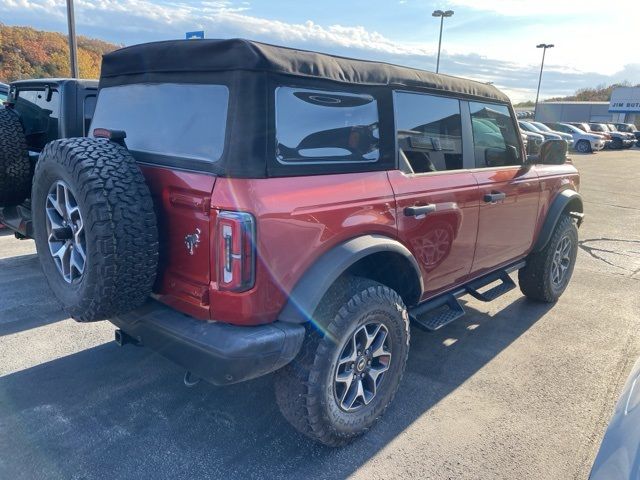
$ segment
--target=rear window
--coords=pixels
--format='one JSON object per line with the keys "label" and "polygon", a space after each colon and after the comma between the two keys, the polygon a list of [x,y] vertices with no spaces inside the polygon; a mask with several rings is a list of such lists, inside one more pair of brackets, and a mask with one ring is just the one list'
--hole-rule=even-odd
{"label": "rear window", "polygon": [[379,158],[379,137],[377,101],[371,95],[284,87],[279,87],[276,91],[276,119],[277,159],[280,163],[289,164],[376,162]]}
{"label": "rear window", "polygon": [[100,90],[90,130],[101,128],[126,131],[126,146],[133,151],[182,158],[214,162],[220,158],[223,152],[226,126],[229,92],[227,86],[217,85],[174,84],[133,84],[128,85],[104,88]]}

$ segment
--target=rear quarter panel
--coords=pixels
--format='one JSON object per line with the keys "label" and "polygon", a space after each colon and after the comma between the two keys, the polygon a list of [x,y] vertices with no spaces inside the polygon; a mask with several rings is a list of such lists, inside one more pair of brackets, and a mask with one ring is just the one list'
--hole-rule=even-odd
{"label": "rear quarter panel", "polygon": [[[256,280],[254,289],[241,293],[231,293],[218,290],[214,277],[210,285],[211,319],[238,324],[258,324],[274,321],[284,305],[288,295],[302,275],[321,255],[337,244],[363,234],[380,234],[395,238],[397,234],[394,197],[385,171],[361,173],[261,179],[242,179],[218,178],[212,197],[212,209],[217,210],[233,210],[249,212],[256,218],[257,248]],[[210,266],[212,272],[216,271],[215,259]]]}
{"label": "rear quarter panel", "polygon": [[578,171],[572,163],[566,163],[561,165],[535,165],[534,167],[539,177],[541,192],[539,206],[538,219],[535,232],[535,241],[537,239],[547,216],[550,207],[559,193],[564,190],[570,190],[579,191],[580,184],[580,180]]}

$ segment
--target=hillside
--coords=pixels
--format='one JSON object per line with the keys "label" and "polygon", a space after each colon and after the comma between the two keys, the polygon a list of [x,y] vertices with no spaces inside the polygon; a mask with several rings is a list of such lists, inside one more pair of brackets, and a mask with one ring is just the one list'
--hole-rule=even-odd
{"label": "hillside", "polygon": [[[640,87],[640,84],[634,84],[630,82],[623,82],[605,86],[607,85],[601,85],[594,88],[585,88],[577,90],[574,95],[544,99],[545,102],[558,101],[609,101],[613,90],[618,87]],[[513,105],[517,107],[533,107],[534,103],[532,100]]]}
{"label": "hillside", "polygon": [[[48,77],[68,77],[70,73],[68,43],[66,36],[58,33],[40,31],[27,27],[14,27],[6,26],[0,23],[0,82],[7,83],[18,79]],[[78,65],[81,78],[98,78],[100,69],[102,55],[116,49],[121,46],[78,35]]]}

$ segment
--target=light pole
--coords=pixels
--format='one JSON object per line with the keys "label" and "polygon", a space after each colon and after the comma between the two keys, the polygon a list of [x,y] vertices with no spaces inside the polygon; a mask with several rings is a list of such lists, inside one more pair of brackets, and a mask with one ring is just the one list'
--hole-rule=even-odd
{"label": "light pole", "polygon": [[75,27],[75,20],[74,11],[73,0],[66,0],[67,8],[68,25],[69,35],[70,64],[70,72],[72,78],[78,78],[79,76],[78,66],[77,59],[77,45]]}
{"label": "light pole", "polygon": [[555,44],[546,44],[542,43],[537,45],[536,48],[543,48],[543,53],[541,67],[540,71],[535,104],[534,113],[534,120],[537,120],[537,112],[541,82],[544,65],[545,56],[547,48],[553,48]]}
{"label": "light pole", "polygon": [[439,66],[441,47],[443,24],[444,18],[453,16],[454,12],[455,11],[449,10],[444,11],[440,10],[435,10],[432,14],[433,17],[440,17],[441,20],[440,25],[439,41],[438,48],[437,60],[436,73],[440,72],[439,71]]}

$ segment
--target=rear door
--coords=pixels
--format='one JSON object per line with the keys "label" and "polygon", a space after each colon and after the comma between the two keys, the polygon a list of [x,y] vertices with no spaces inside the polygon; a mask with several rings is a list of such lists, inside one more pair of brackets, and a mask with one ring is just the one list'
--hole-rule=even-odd
{"label": "rear door", "polygon": [[394,92],[397,144],[400,170],[390,171],[388,175],[396,198],[398,233],[400,239],[411,251],[420,264],[425,286],[425,297],[432,296],[448,286],[463,282],[469,273],[474,252],[478,222],[479,203],[478,188],[474,175],[464,168],[461,102],[453,98],[407,92]]}
{"label": "rear door", "polygon": [[157,212],[161,250],[159,278],[154,291],[164,301],[198,318],[208,318],[211,254],[211,233],[213,226],[211,216],[211,197],[216,179],[211,173],[213,165],[223,154],[229,95],[227,87],[222,85],[166,84],[132,84],[104,88],[100,90],[91,129],[102,128],[126,131],[126,145],[138,162],[150,188]]}
{"label": "rear door", "polygon": [[540,184],[534,168],[524,165],[525,157],[517,127],[506,105],[476,102],[468,102],[472,126],[475,164],[473,175],[478,183],[480,198],[479,220],[477,242],[472,271],[474,277],[525,255],[532,246],[537,219],[540,194]]}

